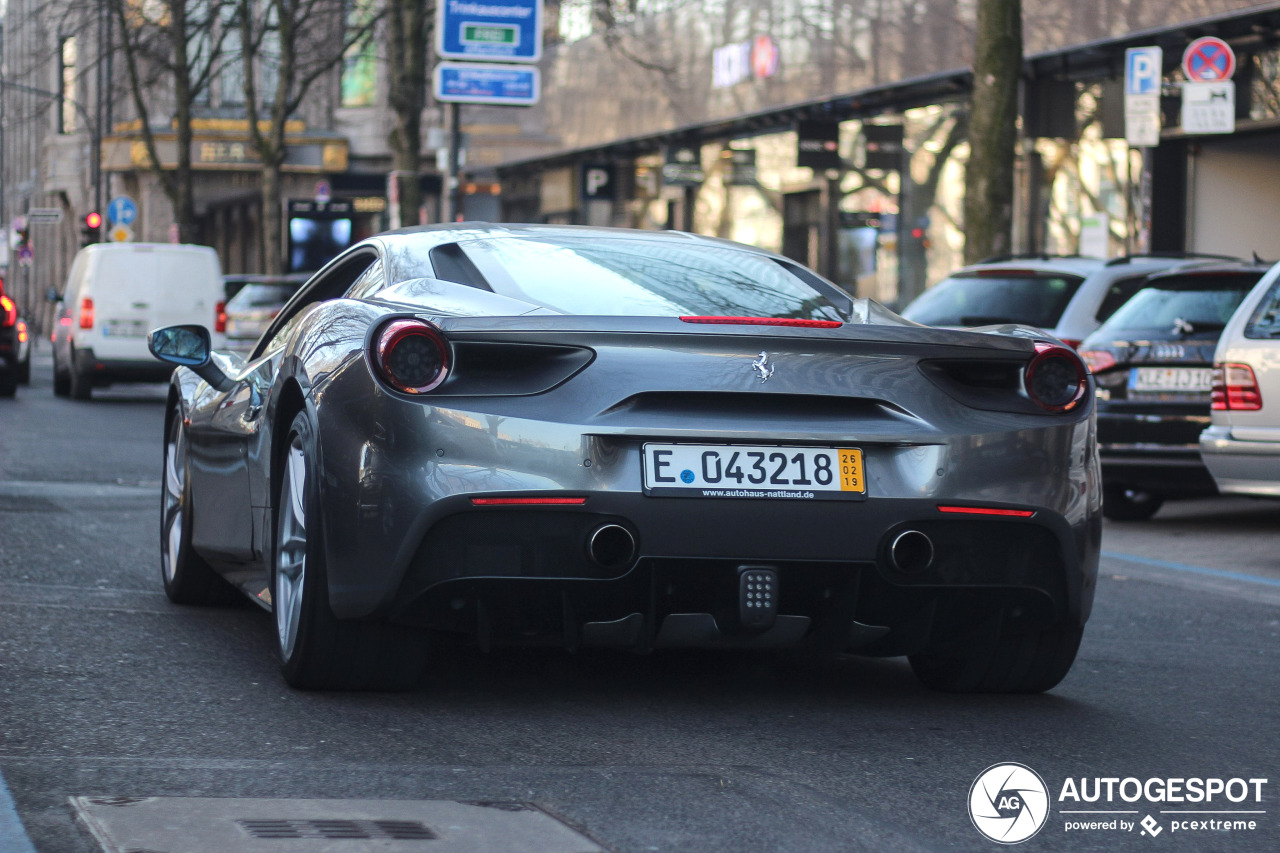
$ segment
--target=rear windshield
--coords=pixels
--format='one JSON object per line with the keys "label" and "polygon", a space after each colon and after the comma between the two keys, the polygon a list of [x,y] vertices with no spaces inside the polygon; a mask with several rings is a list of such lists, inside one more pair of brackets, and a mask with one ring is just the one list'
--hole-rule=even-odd
{"label": "rear windshield", "polygon": [[246,310],[262,308],[281,307],[293,294],[301,284],[284,284],[250,283],[241,288],[237,293],[227,304],[227,310]]}
{"label": "rear windshield", "polygon": [[[438,277],[491,290],[497,294],[561,313],[581,315],[674,316],[707,315],[842,320],[837,304],[838,291],[806,270],[763,254],[692,242],[686,246],[663,240],[557,237],[549,238],[503,237],[468,241],[432,250],[432,261]],[[456,257],[460,248],[466,258]]]}
{"label": "rear windshield", "polygon": [[1045,328],[1053,328],[1057,325],[1068,303],[1082,281],[1081,277],[1059,274],[1004,274],[984,272],[954,275],[940,282],[909,305],[902,315],[911,321],[934,326],[976,326],[1009,323],[1020,323]]}
{"label": "rear windshield", "polygon": [[1130,330],[1168,330],[1176,328],[1187,333],[1194,331],[1221,331],[1236,309],[1261,276],[1261,272],[1206,274],[1162,278],[1150,283],[1119,308],[1103,326],[1107,331]]}

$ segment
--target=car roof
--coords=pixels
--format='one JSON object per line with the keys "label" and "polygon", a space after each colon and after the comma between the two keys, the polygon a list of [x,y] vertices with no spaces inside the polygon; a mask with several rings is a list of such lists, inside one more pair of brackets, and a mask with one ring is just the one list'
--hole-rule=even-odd
{"label": "car roof", "polygon": [[1207,276],[1255,273],[1259,275],[1265,274],[1271,267],[1272,263],[1257,261],[1206,261],[1189,265],[1180,266],[1151,274],[1148,278],[1148,283],[1157,283],[1164,279],[1203,275]]}
{"label": "car roof", "polygon": [[1052,274],[1071,274],[1079,276],[1085,276],[1103,267],[1106,262],[1102,259],[1080,256],[1029,256],[985,261],[965,266],[954,271],[951,276],[971,273],[1003,270]]}
{"label": "car roof", "polygon": [[794,263],[783,256],[763,248],[725,239],[675,230],[657,230],[575,225],[468,222],[414,226],[381,233],[367,240],[393,243],[417,235],[432,235],[438,244],[470,239],[481,239],[500,236],[521,237],[558,237],[587,238],[594,236],[614,240],[659,241],[675,243],[690,242],[721,246],[776,258]]}
{"label": "car roof", "polygon": [[315,273],[309,272],[298,272],[275,275],[265,274],[227,274],[222,277],[227,282],[248,284],[265,283],[269,284],[278,283],[304,283]]}
{"label": "car roof", "polygon": [[1087,278],[1106,272],[1106,278],[1121,278],[1133,274],[1153,274],[1171,267],[1184,268],[1189,264],[1241,263],[1227,256],[1190,253],[1153,253],[1125,255],[1107,259],[1073,255],[1047,255],[1043,254],[1000,257],[968,265],[954,271],[951,275],[1002,270],[1011,270],[1052,275],[1071,274]]}

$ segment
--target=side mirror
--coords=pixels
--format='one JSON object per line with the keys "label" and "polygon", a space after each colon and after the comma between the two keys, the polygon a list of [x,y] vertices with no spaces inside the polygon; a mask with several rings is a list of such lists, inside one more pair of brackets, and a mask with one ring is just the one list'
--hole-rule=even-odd
{"label": "side mirror", "polygon": [[228,390],[233,384],[229,378],[211,359],[211,337],[207,328],[199,325],[179,325],[156,329],[148,335],[148,348],[152,355],[161,361],[189,368],[212,386],[223,391]]}
{"label": "side mirror", "polygon": [[50,286],[46,294],[47,301],[54,303],[58,302],[61,298],[55,286]]}

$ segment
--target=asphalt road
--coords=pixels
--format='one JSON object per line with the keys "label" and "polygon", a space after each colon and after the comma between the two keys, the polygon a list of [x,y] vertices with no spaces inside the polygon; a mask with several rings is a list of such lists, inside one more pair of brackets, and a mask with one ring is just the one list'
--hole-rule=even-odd
{"label": "asphalt road", "polygon": [[[399,695],[299,694],[278,678],[269,617],[251,605],[196,610],[168,604],[158,579],[158,504],[163,386],[119,386],[84,404],[52,397],[46,351],[36,354],[34,385],[0,404],[0,822],[0,853],[21,853],[27,836],[38,853],[89,853],[102,849],[74,818],[71,797],[208,797],[531,802],[613,851],[995,850],[970,821],[967,802],[976,777],[993,763],[1020,762],[1038,772],[1048,786],[1051,812],[1043,829],[1020,850],[1280,850],[1280,570],[1280,504],[1221,498],[1169,505],[1149,524],[1107,526],[1098,599],[1075,668],[1054,692],[1032,697],[955,697],[919,687],[904,661],[681,653],[575,657],[560,651],[448,652],[420,691]],[[1066,780],[1263,779],[1261,802],[1163,803],[1075,803],[1058,799]],[[1252,831],[1177,830],[1172,821],[1224,818],[1167,812],[1251,810]],[[1065,829],[1070,820],[1137,822],[1150,814],[1159,830]],[[1126,811],[1107,816],[1063,814],[1086,809]]]}

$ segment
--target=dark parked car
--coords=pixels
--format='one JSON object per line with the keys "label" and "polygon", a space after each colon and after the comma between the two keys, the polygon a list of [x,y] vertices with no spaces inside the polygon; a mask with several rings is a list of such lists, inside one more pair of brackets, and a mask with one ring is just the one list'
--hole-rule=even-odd
{"label": "dark parked car", "polygon": [[1216,493],[1215,485],[1200,456],[1199,433],[1209,424],[1215,346],[1233,312],[1269,267],[1262,263],[1216,262],[1152,275],[1138,292],[1082,344],[1079,351],[1095,375],[1098,391],[1098,440],[1104,480],[1104,516],[1118,520],[1143,520],[1155,515],[1167,497],[1186,497]]}
{"label": "dark parked car", "polygon": [[30,352],[31,344],[27,324],[20,314],[18,306],[14,299],[5,292],[2,279],[0,282],[0,397],[11,397],[15,395],[18,384],[28,383],[30,378]]}
{"label": "dark parked car", "polygon": [[212,352],[202,326],[167,327],[151,334],[152,352],[175,365],[166,417],[161,545],[164,588],[175,602],[220,600],[232,585],[274,614],[284,678],[296,687],[401,688],[412,685],[426,664],[428,630],[470,637],[480,644],[541,643],[647,650],[660,647],[804,648],[906,656],[924,683],[948,691],[1033,692],[1052,688],[1071,667],[1094,594],[1101,521],[1092,382],[1077,355],[1031,328],[1008,326],[985,334],[920,327],[867,300],[856,300],[790,259],[739,244],[675,232],[465,224],[407,229],[366,239],[327,264],[284,306],[248,359]]}

